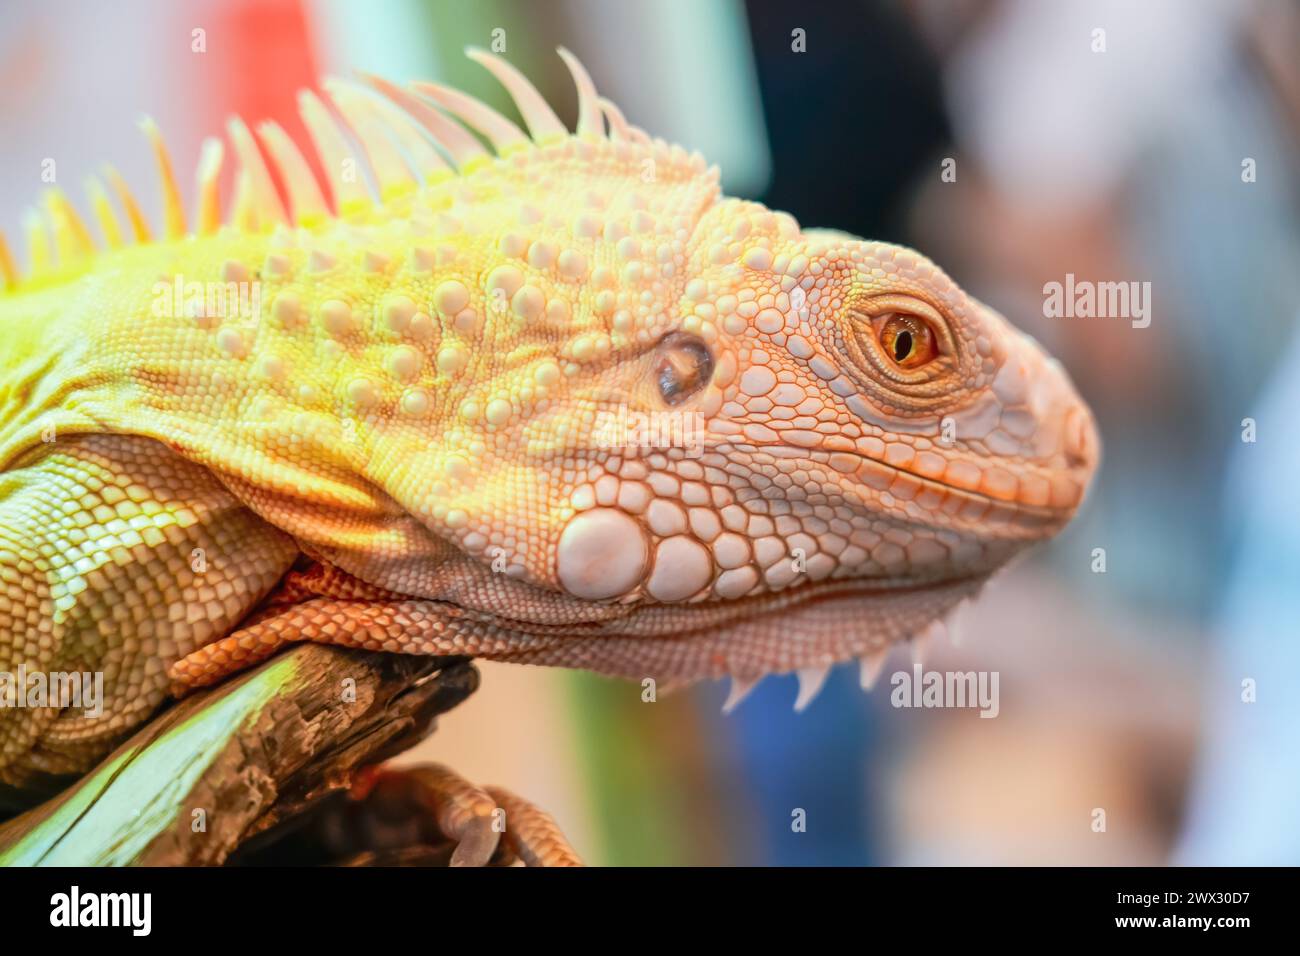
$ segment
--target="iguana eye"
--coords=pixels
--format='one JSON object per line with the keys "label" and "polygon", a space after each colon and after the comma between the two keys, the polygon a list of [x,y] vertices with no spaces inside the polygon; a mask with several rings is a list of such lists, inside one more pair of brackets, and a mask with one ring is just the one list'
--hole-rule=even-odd
{"label": "iguana eye", "polygon": [[714,364],[711,354],[702,340],[686,334],[675,334],[664,340],[655,373],[655,377],[663,400],[669,405],[677,405],[689,398],[710,382],[712,377]]}
{"label": "iguana eye", "polygon": [[905,369],[917,368],[933,360],[939,354],[933,332],[925,320],[911,314],[894,312],[881,315],[872,320],[878,342],[887,356],[898,366]]}

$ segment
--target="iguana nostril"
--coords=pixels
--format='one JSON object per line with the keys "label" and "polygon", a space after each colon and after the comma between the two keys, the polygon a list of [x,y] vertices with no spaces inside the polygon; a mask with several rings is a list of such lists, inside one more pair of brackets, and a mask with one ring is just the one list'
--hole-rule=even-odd
{"label": "iguana nostril", "polygon": [[1065,451],[1070,467],[1078,467],[1093,464],[1097,456],[1096,437],[1091,417],[1086,410],[1077,407],[1070,410],[1067,416],[1064,433],[1065,441]]}

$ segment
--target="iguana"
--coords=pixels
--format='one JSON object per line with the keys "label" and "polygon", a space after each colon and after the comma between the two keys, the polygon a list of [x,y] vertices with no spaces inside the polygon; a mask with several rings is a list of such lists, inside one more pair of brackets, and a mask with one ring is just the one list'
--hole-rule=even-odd
{"label": "iguana", "polygon": [[1099,457],[1094,422],[1057,361],[914,250],[800,226],[790,215],[721,194],[716,167],[629,124],[569,52],[559,51],[577,84],[577,132],[570,133],[532,85],[502,58],[469,50],[510,92],[529,132],[477,100],[439,84],[329,81],[299,102],[329,194],[298,147],[276,123],[227,126],[238,165],[234,201],[223,219],[217,187],[224,149],[211,139],[202,151],[192,232],[160,131],[143,123],[159,167],[166,223],[156,239],[119,175],[106,177],[126,220],[125,231],[103,186],[92,184],[91,203],[105,250],[59,191],[28,222],[32,268],[23,278],[4,251],[0,310],[0,672],[102,672],[106,699],[97,718],[73,709],[0,709],[0,780],[19,787],[34,776],[82,772],[173,694],[217,681],[297,641],[581,668],[668,685],[731,676],[733,705],[765,673],[798,671],[805,707],[834,663],[859,658],[868,684],[890,646],[930,629],[1020,549],[1056,534],[1077,510]]}

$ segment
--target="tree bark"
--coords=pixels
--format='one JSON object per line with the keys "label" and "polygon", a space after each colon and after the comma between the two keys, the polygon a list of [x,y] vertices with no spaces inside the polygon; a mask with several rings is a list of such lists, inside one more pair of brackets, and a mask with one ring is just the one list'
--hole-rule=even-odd
{"label": "tree bark", "polygon": [[356,652],[303,643],[246,674],[189,697],[163,711],[90,772],[59,795],[0,826],[0,865],[221,865],[242,844],[310,810],[326,798],[350,787],[358,770],[399,753],[432,731],[436,716],[456,706],[477,688],[478,672],[466,659],[421,657]]}

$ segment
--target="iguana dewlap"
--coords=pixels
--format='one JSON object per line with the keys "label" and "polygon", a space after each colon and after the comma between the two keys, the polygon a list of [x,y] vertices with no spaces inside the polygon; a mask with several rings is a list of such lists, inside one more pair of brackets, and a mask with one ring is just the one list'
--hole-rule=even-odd
{"label": "iguana dewlap", "polygon": [[476,100],[437,85],[325,84],[333,109],[308,92],[300,100],[332,201],[293,142],[273,123],[256,131],[283,184],[283,199],[248,128],[232,120],[238,191],[224,222],[218,211],[219,142],[205,148],[191,234],[158,130],[145,124],[159,159],[166,213],[164,235],[152,238],[131,194],[112,176],[126,231],[98,188],[91,201],[108,249],[97,252],[71,205],[57,193],[31,222],[33,271],[21,281],[2,251],[9,289],[0,299],[0,671],[103,672],[105,712],[0,709],[0,781],[82,770],[176,690],[211,682],[297,641],[567,666],[675,684],[730,674],[742,690],[765,673],[800,670],[805,703],[831,663],[861,657],[868,674],[888,645],[924,632],[1023,547],[1057,533],[1078,507],[1099,456],[1093,421],[1059,364],[912,249],[801,228],[789,215],[720,195],[717,170],[629,125],[566,52],[580,97],[578,131],[570,135],[528,81],[499,58],[472,52],[512,92],[529,134]]}

